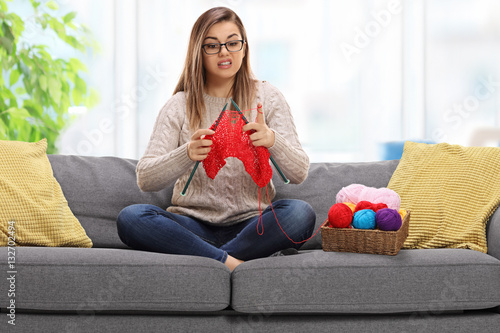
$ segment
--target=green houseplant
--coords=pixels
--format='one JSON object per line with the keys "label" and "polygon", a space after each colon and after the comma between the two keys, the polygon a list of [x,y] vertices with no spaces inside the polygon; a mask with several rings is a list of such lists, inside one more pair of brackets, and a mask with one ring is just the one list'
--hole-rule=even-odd
{"label": "green houseplant", "polygon": [[41,33],[62,41],[77,52],[83,53],[97,46],[90,37],[90,29],[74,22],[76,12],[70,12],[62,15],[55,1],[42,2],[31,0],[25,4],[32,7],[33,15],[22,20],[18,14],[10,12],[6,0],[0,0],[0,60],[2,71],[0,78],[0,140],[37,141],[46,137],[48,142],[48,153],[57,153],[55,143],[62,129],[70,123],[73,117],[68,111],[69,106],[81,106],[92,107],[98,102],[97,93],[87,85],[81,75],[87,71],[86,66],[76,58],[64,59],[52,57],[50,46],[41,44],[37,34]]}

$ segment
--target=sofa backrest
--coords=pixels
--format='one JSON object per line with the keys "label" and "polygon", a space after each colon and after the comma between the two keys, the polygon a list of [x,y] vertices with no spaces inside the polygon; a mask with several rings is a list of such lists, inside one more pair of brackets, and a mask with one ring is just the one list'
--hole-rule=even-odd
{"label": "sofa backrest", "polygon": [[[139,203],[149,203],[166,209],[171,203],[173,183],[167,188],[158,192],[141,192],[136,183],[135,167],[138,161],[113,157],[98,157],[59,155],[49,155],[55,177],[59,182],[70,207],[72,211],[84,228],[96,247],[126,248],[117,235],[116,218],[121,210],[128,205]],[[317,214],[316,229],[325,221],[330,206],[335,203],[336,193],[343,187],[354,183],[358,183],[374,187],[386,187],[398,163],[398,160],[389,161],[356,163],[313,163],[310,168],[309,175],[305,182],[299,185],[285,184],[276,173],[272,178],[278,193],[274,200],[285,198],[294,198],[303,200],[311,204]],[[305,244],[303,248],[321,248],[320,231],[316,236]]]}
{"label": "sofa backrest", "polygon": [[135,171],[137,161],[113,157],[97,157],[61,155],[48,155],[55,177],[60,184],[69,206],[96,247],[127,248],[118,237],[116,225],[116,219],[120,211],[128,205],[139,203],[147,203],[166,208],[170,204],[173,185],[159,192],[141,192],[137,185]]}
{"label": "sofa backrest", "polygon": [[[127,248],[118,237],[116,226],[116,219],[120,211],[128,205],[146,202],[166,209],[171,203],[173,184],[160,192],[141,192],[137,186],[135,171],[137,161],[114,157],[90,157],[63,155],[48,155],[54,174],[60,185],[72,211],[94,243],[94,247],[115,248]],[[311,204],[317,215],[316,231],[326,219],[329,209],[335,202],[336,195],[341,188],[356,183],[378,188],[386,187],[399,162],[398,160],[352,163],[311,163],[308,178],[300,185],[284,184],[280,177],[275,173],[272,178],[278,192],[273,201],[285,198],[300,199]],[[487,224],[488,246],[488,253],[500,259],[500,212],[498,208]],[[302,249],[321,249],[321,236],[319,231],[315,237],[305,243]]]}

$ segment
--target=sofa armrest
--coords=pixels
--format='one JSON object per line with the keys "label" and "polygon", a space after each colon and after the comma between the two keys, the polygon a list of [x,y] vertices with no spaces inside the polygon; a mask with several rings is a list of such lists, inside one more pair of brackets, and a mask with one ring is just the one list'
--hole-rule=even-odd
{"label": "sofa armrest", "polygon": [[488,254],[500,260],[500,210],[498,207],[487,223],[486,229],[487,239]]}

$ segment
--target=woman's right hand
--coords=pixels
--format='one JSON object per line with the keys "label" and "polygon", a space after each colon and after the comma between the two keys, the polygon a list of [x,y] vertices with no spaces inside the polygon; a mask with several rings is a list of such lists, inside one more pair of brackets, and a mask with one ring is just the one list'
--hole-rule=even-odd
{"label": "woman's right hand", "polygon": [[187,150],[188,156],[191,160],[196,161],[201,161],[205,159],[210,151],[211,150],[212,140],[206,139],[205,140],[205,136],[209,135],[213,135],[215,132],[209,129],[198,129],[192,136],[190,141],[187,146]]}

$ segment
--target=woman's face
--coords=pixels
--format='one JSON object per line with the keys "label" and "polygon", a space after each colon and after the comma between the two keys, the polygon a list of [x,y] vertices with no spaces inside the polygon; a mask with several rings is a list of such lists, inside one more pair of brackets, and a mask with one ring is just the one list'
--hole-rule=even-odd
{"label": "woman's face", "polygon": [[[228,80],[232,80],[240,68],[245,54],[245,44],[240,51],[233,52],[229,52],[226,46],[222,46],[219,53],[213,54],[208,54],[204,51],[202,51],[203,57],[203,65],[205,69],[207,78],[207,82],[221,81]],[[243,39],[236,24],[232,22],[227,21],[214,24],[209,30],[202,44],[224,43],[241,40]],[[210,52],[215,52],[219,49],[216,45],[212,45],[205,48]],[[238,42],[226,44],[231,49],[238,45]]]}

